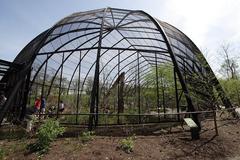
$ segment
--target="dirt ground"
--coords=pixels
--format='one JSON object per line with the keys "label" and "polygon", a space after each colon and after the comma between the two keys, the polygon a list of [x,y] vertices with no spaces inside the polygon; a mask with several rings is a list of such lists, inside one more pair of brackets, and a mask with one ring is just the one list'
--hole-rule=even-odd
{"label": "dirt ground", "polygon": [[26,138],[18,139],[4,139],[0,140],[0,146],[4,149],[5,153],[4,159],[21,159],[28,160],[33,159],[56,160],[73,160],[77,159],[82,160],[173,160],[177,159],[182,160],[200,160],[198,159],[211,160],[215,159],[218,160],[240,160],[240,121],[234,120],[218,120],[218,128],[219,136],[215,136],[214,124],[213,121],[207,120],[202,123],[202,129],[200,137],[200,140],[191,140],[190,132],[188,132],[181,127],[180,126],[172,128],[170,133],[169,129],[157,131],[150,135],[144,136],[139,135],[135,136],[133,152],[129,153],[125,153],[123,150],[119,149],[119,141],[125,137],[117,136],[95,136],[93,140],[84,144],[76,137],[59,138],[54,142],[52,144],[49,152],[42,157],[38,157],[36,153],[27,153],[26,149],[26,145],[35,140]]}

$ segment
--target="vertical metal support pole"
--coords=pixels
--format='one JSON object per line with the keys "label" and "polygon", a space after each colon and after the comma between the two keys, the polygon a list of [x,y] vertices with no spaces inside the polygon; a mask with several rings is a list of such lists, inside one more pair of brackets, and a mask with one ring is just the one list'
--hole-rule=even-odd
{"label": "vertical metal support pole", "polygon": [[166,118],[165,112],[166,114],[165,101],[165,91],[163,90],[165,90],[164,86],[165,88],[163,78],[163,73],[161,76],[162,92],[162,102],[164,114],[164,118]]}
{"label": "vertical metal support pole", "polygon": [[57,113],[57,119],[59,116],[59,107],[61,95],[62,89],[62,78],[63,70],[64,56],[64,51],[63,53],[62,57],[62,61],[61,65],[62,63],[61,70],[60,77],[59,81],[60,79],[59,85],[59,89],[58,100]]}
{"label": "vertical metal support pole", "polygon": [[135,69],[134,82],[134,107],[133,105],[134,109],[136,105],[137,107],[137,69]]}
{"label": "vertical metal support pole", "polygon": [[157,56],[155,52],[155,62],[156,68],[155,66],[156,72],[156,83],[157,87],[156,85],[157,89],[156,87],[157,99],[157,107],[158,117],[159,123],[160,121],[160,102],[159,97],[160,99],[159,94],[159,82],[158,71]]}
{"label": "vertical metal support pole", "polygon": [[139,68],[140,70],[139,63],[140,63],[139,60],[139,52],[137,52],[137,72],[138,86],[138,107],[139,119],[139,123],[141,123],[141,114],[140,116],[141,112],[140,97],[140,91],[141,93],[140,88],[140,72]]}
{"label": "vertical metal support pole", "polygon": [[[99,73],[100,75],[99,70],[98,68],[98,77],[97,82],[96,97],[96,103],[95,118],[95,128],[98,124],[99,116],[98,111],[99,113]],[[100,57],[99,58],[100,60]]]}
{"label": "vertical metal support pole", "polygon": [[104,18],[108,9],[107,7],[104,11],[101,23],[101,27],[99,35],[98,46],[96,60],[96,65],[94,78],[92,91],[91,94],[90,114],[89,119],[88,129],[91,130],[93,129],[93,124],[95,119],[95,126],[99,125],[98,124],[98,115],[99,91],[99,67],[101,52],[102,39],[104,23]]}
{"label": "vertical metal support pole", "polygon": [[21,119],[19,120],[23,120],[25,116],[26,112],[27,102],[29,90],[29,86],[31,74],[31,69],[27,75],[26,80],[24,83],[25,86],[24,87],[23,97],[22,108],[21,113],[19,118]]}
{"label": "vertical metal support pole", "polygon": [[97,114],[98,111],[97,107],[98,103],[98,96],[99,80],[99,69],[100,55],[100,51],[97,53],[96,64],[94,79],[93,86],[91,94],[91,101],[90,108],[89,123],[89,127],[88,125],[89,130],[92,130],[93,128],[93,124],[95,121],[95,126],[96,126],[98,122],[98,118],[96,114]]}
{"label": "vertical metal support pole", "polygon": [[76,120],[76,125],[78,122],[78,118],[79,114],[78,116],[79,110],[79,103],[80,93],[79,95],[80,91],[80,82],[81,68],[81,50],[79,53],[79,60],[78,73],[79,73],[78,76],[78,80],[77,95],[77,107],[76,105],[77,109]]}
{"label": "vertical metal support pole", "polygon": [[219,135],[218,130],[216,116],[216,110],[213,110],[214,118],[214,123],[216,135],[217,137]]}
{"label": "vertical metal support pole", "polygon": [[[118,94],[118,101],[117,99],[118,105],[118,111],[117,109],[118,116],[117,119],[118,117],[117,122],[119,125],[120,123],[119,115],[120,107],[120,101],[119,103],[120,97],[120,92],[119,94],[120,88],[120,81],[119,79],[117,86],[118,86],[117,91],[118,91],[117,96]],[[118,79],[120,74],[119,71],[120,73],[120,53],[118,49]]]}
{"label": "vertical metal support pole", "polygon": [[[31,103],[32,95],[32,89],[31,92],[29,92],[30,90],[30,86],[32,86],[31,82],[32,83],[29,79],[28,89],[27,102],[27,103],[30,107]],[[31,71],[30,76],[31,79],[32,67],[30,73]],[[35,101],[35,100],[34,99],[34,101]]]}
{"label": "vertical metal support pole", "polygon": [[[38,83],[35,83],[36,87],[35,88],[35,100],[38,96]],[[38,76],[35,81],[37,81],[39,80],[37,80]],[[33,81],[32,83],[34,83]]]}
{"label": "vertical metal support pole", "polygon": [[[41,91],[41,95],[42,97],[46,95],[44,95],[44,91],[46,76],[48,64],[48,55],[47,53],[47,58],[45,66],[44,74],[42,87]],[[46,98],[46,97],[45,96],[45,98]]]}
{"label": "vertical metal support pole", "polygon": [[186,65],[185,61],[183,61],[184,67],[184,79],[186,83],[186,73],[185,75],[186,71]]}
{"label": "vertical metal support pole", "polygon": [[[174,74],[174,78],[175,88],[175,93],[176,103],[177,113],[179,113],[179,102],[178,91],[177,82],[177,78],[175,68],[175,66],[173,70]],[[180,121],[180,115],[179,114],[177,115],[178,121]]]}

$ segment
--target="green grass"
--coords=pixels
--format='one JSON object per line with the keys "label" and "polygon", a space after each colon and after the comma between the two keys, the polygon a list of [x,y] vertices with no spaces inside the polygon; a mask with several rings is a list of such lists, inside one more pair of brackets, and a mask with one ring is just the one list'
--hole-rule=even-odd
{"label": "green grass", "polygon": [[2,148],[0,148],[0,160],[4,160],[5,156],[5,150]]}
{"label": "green grass", "polygon": [[120,148],[127,153],[129,153],[133,152],[134,144],[134,136],[129,137],[125,138],[120,141]]}
{"label": "green grass", "polygon": [[91,131],[87,131],[83,132],[79,138],[82,142],[82,143],[86,143],[93,140],[95,136],[95,132]]}

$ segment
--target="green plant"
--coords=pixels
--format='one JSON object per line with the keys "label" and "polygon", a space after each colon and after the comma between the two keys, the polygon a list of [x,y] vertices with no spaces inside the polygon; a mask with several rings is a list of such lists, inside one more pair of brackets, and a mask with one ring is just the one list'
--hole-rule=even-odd
{"label": "green plant", "polygon": [[94,131],[85,131],[87,132],[83,132],[80,137],[81,141],[84,143],[85,143],[94,139],[95,133]]}
{"label": "green plant", "polygon": [[65,129],[64,127],[60,127],[59,122],[55,120],[51,119],[49,119],[43,124],[42,124],[37,132],[37,140],[35,143],[31,144],[28,145],[27,148],[29,150],[32,152],[36,152],[37,151],[40,155],[46,153],[49,149],[50,143],[56,139],[58,135],[62,135],[64,133]]}
{"label": "green plant", "polygon": [[129,153],[133,151],[134,143],[134,137],[132,136],[130,137],[125,138],[120,141],[120,148],[127,153]]}
{"label": "green plant", "polygon": [[5,152],[1,147],[0,149],[0,160],[3,160],[5,156]]}

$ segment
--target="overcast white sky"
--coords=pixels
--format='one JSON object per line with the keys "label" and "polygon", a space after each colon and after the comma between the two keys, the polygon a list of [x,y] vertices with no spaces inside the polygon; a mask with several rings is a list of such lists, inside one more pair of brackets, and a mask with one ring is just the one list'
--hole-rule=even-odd
{"label": "overcast white sky", "polygon": [[41,32],[50,27],[62,18],[74,12],[107,7],[123,8],[128,9],[140,9],[145,11],[157,18],[173,25],[178,28],[191,38],[196,45],[200,48],[208,50],[207,59],[215,72],[218,71],[221,63],[217,49],[223,43],[231,43],[234,50],[232,56],[239,56],[240,42],[240,0],[160,0],[0,0],[0,59],[12,61],[25,45]]}

